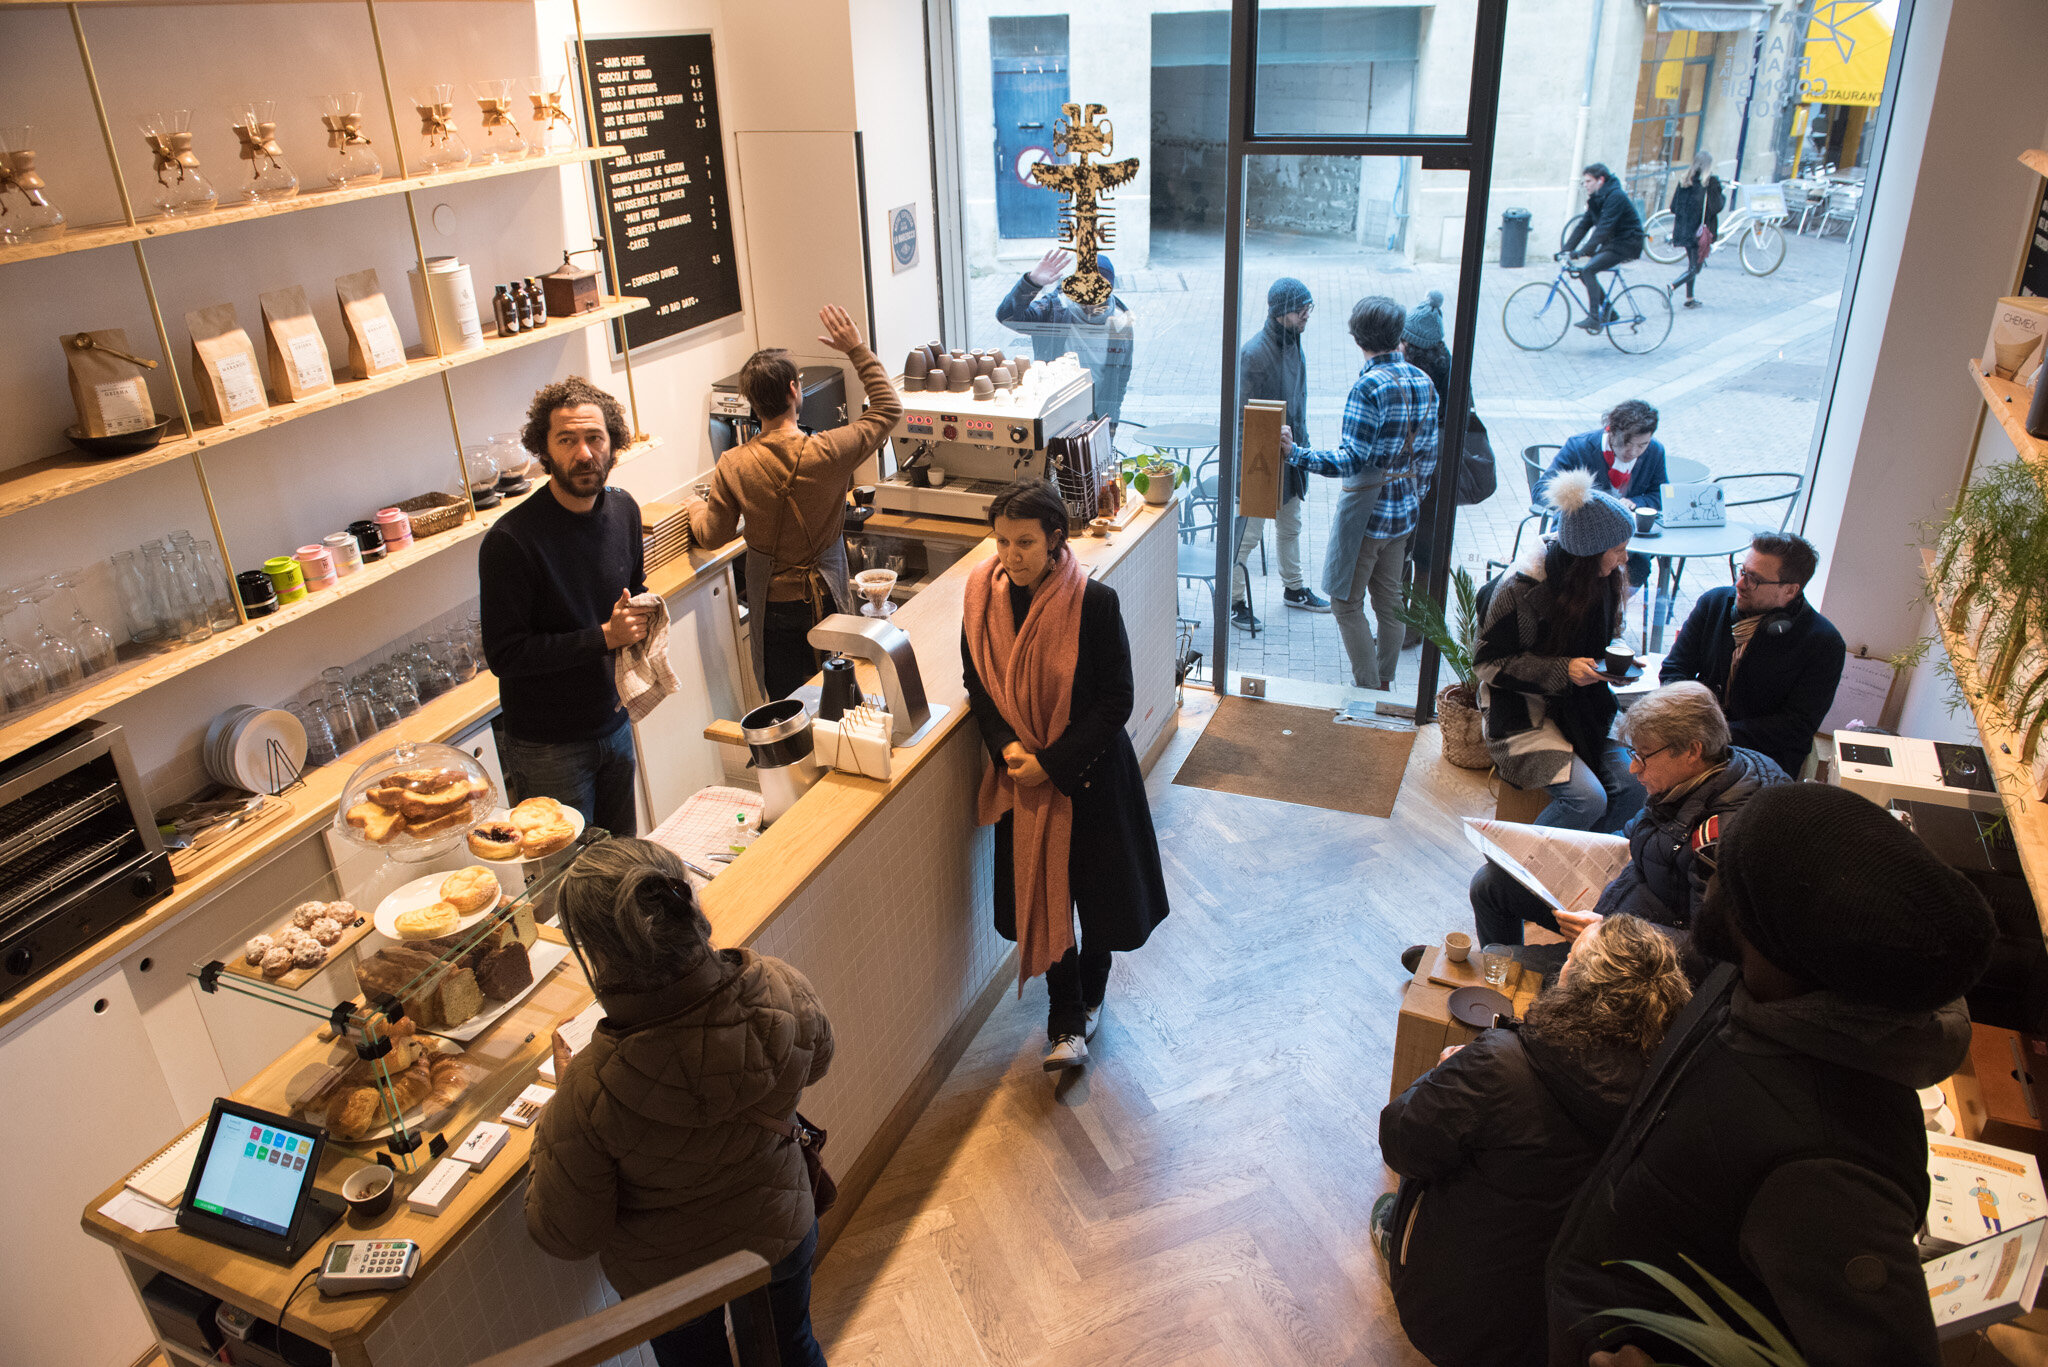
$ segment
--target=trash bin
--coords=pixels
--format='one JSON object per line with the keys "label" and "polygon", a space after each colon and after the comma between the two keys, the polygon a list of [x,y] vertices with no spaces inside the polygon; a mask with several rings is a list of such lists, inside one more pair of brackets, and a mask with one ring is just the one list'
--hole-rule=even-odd
{"label": "trash bin", "polygon": [[1526,209],[1512,208],[1503,212],[1500,228],[1501,237],[1499,263],[1503,268],[1520,268],[1525,265],[1527,245],[1530,230],[1531,214]]}

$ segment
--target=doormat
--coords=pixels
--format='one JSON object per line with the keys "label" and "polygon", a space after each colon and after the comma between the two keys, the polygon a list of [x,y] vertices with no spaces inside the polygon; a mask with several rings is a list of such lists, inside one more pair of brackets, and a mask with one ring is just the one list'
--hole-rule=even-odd
{"label": "doormat", "polygon": [[1330,711],[1228,696],[1220,700],[1205,729],[1173,780],[1177,784],[1384,818],[1391,816],[1416,732],[1337,723]]}

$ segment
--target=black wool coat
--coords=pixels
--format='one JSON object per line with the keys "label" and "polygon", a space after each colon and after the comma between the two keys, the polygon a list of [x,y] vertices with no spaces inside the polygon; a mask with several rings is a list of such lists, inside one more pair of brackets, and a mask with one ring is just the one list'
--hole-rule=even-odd
{"label": "black wool coat", "polygon": [[1754,636],[1730,686],[1736,589],[1725,585],[1703,592],[1680,630],[1659,672],[1661,684],[1694,679],[1713,691],[1726,714],[1734,744],[1755,750],[1771,758],[1788,774],[1796,777],[1831,706],[1845,664],[1846,652],[1841,634],[1801,596],[1782,613],[1769,614]]}
{"label": "black wool coat", "polygon": [[[1077,665],[1067,730],[1037,755],[1055,787],[1071,799],[1074,807],[1068,873],[1083,947],[1116,951],[1139,949],[1170,910],[1141,768],[1125,727],[1134,707],[1134,683],[1129,647],[1115,591],[1091,579],[1084,586]],[[1018,739],[1015,728],[999,712],[980,678],[962,633],[963,678],[970,706],[994,763],[1001,765],[1004,746]],[[995,828],[994,924],[1004,939],[1016,940],[1012,818],[1006,814]],[[1014,618],[1021,624],[1029,608],[1030,592],[1010,587]]]}
{"label": "black wool coat", "polygon": [[1490,1029],[1423,1076],[1382,1110],[1379,1131],[1383,1159],[1403,1178],[1393,1224],[1395,1247],[1388,1271],[1401,1322],[1413,1345],[1439,1367],[1541,1367],[1546,1359],[1544,1260],[1575,1194],[1620,1123],[1647,1062],[1638,1051],[1614,1045],[1574,1046],[1530,1026]]}

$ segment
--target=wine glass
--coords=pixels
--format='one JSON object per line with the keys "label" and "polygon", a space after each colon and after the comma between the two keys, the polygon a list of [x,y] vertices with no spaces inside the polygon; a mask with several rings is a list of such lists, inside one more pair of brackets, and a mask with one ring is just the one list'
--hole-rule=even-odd
{"label": "wine glass", "polygon": [[24,623],[28,634],[26,649],[41,671],[53,695],[65,693],[83,683],[84,669],[78,649],[68,641],[50,631],[43,613],[52,591],[46,580],[9,590],[19,605],[29,607]]}
{"label": "wine glass", "polygon": [[77,649],[84,674],[88,677],[112,668],[116,661],[116,644],[109,633],[84,614],[76,593],[83,572],[73,569],[49,576],[48,581],[59,623],[58,630]]}
{"label": "wine glass", "polygon": [[22,604],[11,596],[0,595],[0,699],[8,712],[22,712],[36,707],[50,692],[47,682],[35,661],[12,640],[8,630],[10,619],[15,617]]}

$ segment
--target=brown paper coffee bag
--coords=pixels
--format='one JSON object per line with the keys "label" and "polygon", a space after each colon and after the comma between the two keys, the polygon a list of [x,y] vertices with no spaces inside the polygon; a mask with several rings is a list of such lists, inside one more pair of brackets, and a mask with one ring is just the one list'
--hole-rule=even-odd
{"label": "brown paper coffee bag", "polygon": [[332,389],[334,382],[330,359],[320,328],[313,317],[302,288],[293,286],[259,295],[259,303],[264,319],[266,344],[265,353],[273,397],[277,402],[295,402]]}
{"label": "brown paper coffee bag", "polygon": [[387,299],[381,289],[374,269],[367,269],[337,279],[336,286],[349,342],[349,365],[352,378],[365,379],[402,368],[406,363],[403,343]]}
{"label": "brown paper coffee bag", "polygon": [[89,437],[108,437],[150,428],[157,422],[143,367],[98,347],[108,347],[121,352],[131,351],[123,329],[108,329],[79,334],[98,345],[89,349],[76,348],[72,335],[62,338],[80,432]]}
{"label": "brown paper coffee bag", "polygon": [[264,411],[268,406],[259,359],[251,340],[239,324],[234,306],[229,302],[186,313],[185,320],[192,342],[192,371],[205,420],[215,425]]}

